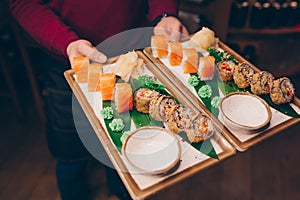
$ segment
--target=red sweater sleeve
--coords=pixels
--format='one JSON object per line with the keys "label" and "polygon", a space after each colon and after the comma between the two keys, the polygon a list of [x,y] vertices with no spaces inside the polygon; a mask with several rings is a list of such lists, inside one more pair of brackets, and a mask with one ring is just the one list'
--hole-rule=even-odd
{"label": "red sweater sleeve", "polygon": [[[127,29],[134,28],[140,24],[133,22],[135,20],[140,16],[147,13],[140,12],[138,7],[143,5],[140,0],[135,1],[131,0],[124,1],[125,6],[120,7],[119,0],[106,0],[108,1],[91,0],[87,3],[81,0],[52,0],[46,5],[43,0],[10,0],[10,6],[12,14],[24,29],[39,43],[53,53],[66,56],[66,48],[69,43],[82,37],[91,40],[91,42],[100,42],[111,36]],[[154,20],[158,16],[164,13],[173,14],[177,14],[177,0],[148,0],[150,20]],[[111,15],[110,9],[115,8],[119,12],[115,15]],[[99,26],[101,23],[105,26],[104,31],[94,28]],[[65,22],[72,25],[72,30]],[[132,13],[132,10],[138,10],[135,12]]]}
{"label": "red sweater sleeve", "polygon": [[177,0],[148,0],[149,4],[149,16],[151,21],[152,21],[158,16],[165,13],[170,14],[177,14]]}
{"label": "red sweater sleeve", "polygon": [[55,54],[62,55],[66,56],[66,48],[69,43],[73,41],[78,39],[78,37],[69,27],[64,24],[56,14],[52,11],[48,5],[43,4],[41,0],[10,0],[10,8],[13,15],[23,28],[39,43]]}

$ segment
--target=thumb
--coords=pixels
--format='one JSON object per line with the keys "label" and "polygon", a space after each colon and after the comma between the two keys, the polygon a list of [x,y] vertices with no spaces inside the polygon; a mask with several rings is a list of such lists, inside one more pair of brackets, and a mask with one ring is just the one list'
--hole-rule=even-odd
{"label": "thumb", "polygon": [[101,63],[105,63],[107,61],[107,57],[102,53],[97,50],[89,41],[81,39],[75,41],[70,43],[67,48],[67,54],[69,58],[71,65],[72,66],[73,66],[72,63],[74,57],[79,56],[87,56],[90,60]]}
{"label": "thumb", "polygon": [[88,57],[90,60],[101,63],[105,63],[107,61],[107,57],[102,53],[97,50],[90,42],[85,40],[81,40],[81,41],[78,46],[78,51],[82,54]]}
{"label": "thumb", "polygon": [[90,60],[101,63],[105,63],[107,61],[107,57],[102,53],[99,51],[94,47],[92,47],[92,49],[88,55],[87,55]]}

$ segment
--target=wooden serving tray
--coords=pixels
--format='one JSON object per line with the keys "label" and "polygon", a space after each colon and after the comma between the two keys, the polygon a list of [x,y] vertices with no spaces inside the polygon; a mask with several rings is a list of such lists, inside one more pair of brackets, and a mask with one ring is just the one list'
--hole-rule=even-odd
{"label": "wooden serving tray", "polygon": [[[239,151],[245,151],[250,147],[255,145],[276,134],[292,125],[297,124],[300,120],[300,118],[295,118],[289,117],[272,108],[272,117],[270,125],[267,129],[260,131],[256,133],[251,133],[240,132],[233,130],[226,126],[220,116],[218,118],[213,116],[213,115],[206,107],[202,102],[195,92],[191,91],[194,89],[185,82],[181,76],[180,78],[176,71],[176,67],[170,66],[166,60],[166,58],[160,59],[153,57],[152,51],[151,47],[147,47],[143,51],[155,65],[157,65],[163,74],[170,79],[185,96],[201,111],[211,116],[215,123],[222,131],[227,140]],[[234,51],[223,43],[219,41],[219,47],[232,55],[234,55],[236,60],[240,62],[248,62],[253,68],[257,72],[261,71],[261,70],[246,60],[241,56]],[[296,96],[293,101],[293,105],[300,113],[300,101]]]}
{"label": "wooden serving tray", "polygon": [[[228,142],[224,136],[223,129],[216,125],[216,132],[211,139],[212,144],[216,150],[219,159],[210,158],[192,147],[189,143],[183,140],[180,140],[182,147],[187,147],[184,153],[181,154],[181,160],[178,168],[170,173],[161,176],[130,173],[128,164],[124,158],[113,143],[101,118],[95,113],[99,113],[99,110],[95,110],[95,106],[89,103],[90,92],[87,92],[86,83],[82,84],[77,84],[74,70],[69,70],[64,73],[66,79],[84,111],[103,147],[117,171],[132,198],[135,199],[144,199],[162,190],[199,172],[204,169],[214,165],[231,156],[236,153],[235,148]],[[197,112],[198,108],[185,96],[181,92],[157,67],[140,51],[137,51],[139,58],[143,59],[146,67],[166,88],[170,93],[184,105]],[[112,58],[108,64],[112,63],[118,58]]]}

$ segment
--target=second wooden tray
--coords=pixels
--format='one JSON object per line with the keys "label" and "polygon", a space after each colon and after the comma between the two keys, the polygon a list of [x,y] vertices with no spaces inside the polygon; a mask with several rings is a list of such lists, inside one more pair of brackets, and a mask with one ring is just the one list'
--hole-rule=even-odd
{"label": "second wooden tray", "polygon": [[[214,121],[219,127],[226,138],[237,150],[241,151],[245,151],[250,147],[257,144],[274,135],[294,124],[298,123],[300,120],[300,118],[294,118],[287,116],[272,108],[272,117],[270,125],[267,129],[254,133],[249,134],[242,131],[238,131],[231,129],[225,125],[221,116],[215,117],[211,112],[202,102],[197,93],[192,86],[188,85],[187,80],[189,75],[185,76],[182,71],[182,66],[170,66],[169,62],[167,58],[159,59],[153,56],[151,47],[149,47],[144,49],[144,52],[155,65],[160,69],[163,74],[171,80],[174,84],[200,111],[204,112],[211,117]],[[220,42],[219,47],[223,50],[235,56],[236,60],[240,62],[248,62],[253,68],[257,72],[261,71],[258,68],[250,63],[227,46],[224,43]],[[292,104],[291,104],[296,111],[296,112],[300,113],[300,101],[296,96]]]}

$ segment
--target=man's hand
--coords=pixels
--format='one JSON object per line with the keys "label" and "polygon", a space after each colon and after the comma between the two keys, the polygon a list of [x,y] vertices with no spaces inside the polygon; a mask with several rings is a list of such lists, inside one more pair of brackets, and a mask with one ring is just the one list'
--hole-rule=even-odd
{"label": "man's hand", "polygon": [[107,57],[102,53],[97,50],[90,42],[86,40],[81,39],[70,43],[67,48],[67,54],[72,68],[74,67],[73,64],[73,59],[74,57],[83,56],[87,56],[90,60],[101,63],[105,63],[107,61]]}
{"label": "man's hand", "polygon": [[169,16],[161,19],[161,21],[155,26],[154,30],[154,34],[157,35],[163,35],[167,36],[168,40],[171,41],[178,41],[181,39],[189,36],[189,34],[186,28],[176,17]]}

